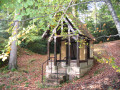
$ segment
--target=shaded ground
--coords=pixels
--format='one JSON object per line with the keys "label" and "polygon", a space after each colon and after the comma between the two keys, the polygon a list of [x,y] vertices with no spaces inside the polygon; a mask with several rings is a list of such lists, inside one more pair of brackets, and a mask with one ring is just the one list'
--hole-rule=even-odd
{"label": "shaded ground", "polygon": [[[41,89],[46,90],[49,88],[43,88],[45,87],[41,85],[41,65],[47,58],[47,56],[45,55],[36,54],[24,49],[20,49],[19,51],[18,62],[18,70],[15,70],[11,71],[7,70],[7,67],[0,68],[0,90],[6,90],[4,89],[11,90],[37,90]],[[112,67],[107,64],[101,64],[96,62],[96,63],[92,69],[83,77],[79,79],[77,79],[69,83],[65,83],[61,86],[63,87],[50,88],[48,89],[65,90],[101,90],[114,89],[119,90],[120,88],[120,74],[116,72]],[[120,40],[115,41],[109,42],[103,44],[99,44],[95,45],[95,50],[94,48],[95,54],[100,52],[106,58],[111,55],[111,56],[115,57],[115,61],[118,66],[120,66]]]}

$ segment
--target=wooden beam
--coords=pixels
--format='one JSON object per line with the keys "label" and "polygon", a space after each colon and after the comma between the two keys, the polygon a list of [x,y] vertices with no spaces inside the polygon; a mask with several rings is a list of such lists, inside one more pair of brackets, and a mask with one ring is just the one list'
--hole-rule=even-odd
{"label": "wooden beam", "polygon": [[[42,38],[46,37],[44,36],[47,35],[47,31],[49,30],[47,30],[43,33]],[[51,25],[46,26],[49,28],[50,26]]]}
{"label": "wooden beam", "polygon": [[68,21],[64,18],[65,22],[66,22],[70,29],[73,33],[74,35],[75,33],[75,31],[71,26]]}
{"label": "wooden beam", "polygon": [[56,34],[56,30],[58,26],[58,25],[53,29],[52,34],[51,36],[50,36],[48,41],[51,42],[53,38],[54,34],[55,32]]}
{"label": "wooden beam", "polygon": [[[71,22],[74,27],[76,27],[76,26],[73,22],[66,13],[66,16],[70,22]],[[76,28],[76,30],[80,33],[78,34],[82,34],[78,28]]]}
{"label": "wooden beam", "polygon": [[[75,35],[75,30],[73,28],[65,18],[64,19],[67,24],[68,24],[68,28],[72,31],[73,35],[74,35]],[[73,39],[76,40],[78,39],[74,36],[73,36]]]}
{"label": "wooden beam", "polygon": [[56,50],[57,52],[56,47],[56,37],[54,37],[54,65],[57,66],[57,53]]}

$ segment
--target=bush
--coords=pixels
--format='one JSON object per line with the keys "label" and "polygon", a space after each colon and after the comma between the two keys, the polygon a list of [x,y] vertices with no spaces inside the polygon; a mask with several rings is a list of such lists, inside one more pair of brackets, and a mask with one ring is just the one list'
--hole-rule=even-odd
{"label": "bush", "polygon": [[30,42],[28,43],[26,47],[28,49],[32,51],[33,52],[41,54],[46,54],[47,52],[47,41],[45,40],[36,40],[38,41]]}
{"label": "bush", "polygon": [[0,68],[4,66],[8,65],[8,61],[10,61],[8,59],[3,62],[0,58]]}

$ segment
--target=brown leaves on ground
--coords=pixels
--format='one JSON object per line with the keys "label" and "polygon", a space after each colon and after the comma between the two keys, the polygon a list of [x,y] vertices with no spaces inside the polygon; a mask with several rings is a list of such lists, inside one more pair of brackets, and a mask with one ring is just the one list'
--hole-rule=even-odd
{"label": "brown leaves on ground", "polygon": [[[5,90],[5,89],[10,90],[38,90],[43,88],[40,88],[45,86],[41,86],[41,74],[42,74],[41,70],[42,66],[41,66],[43,62],[47,60],[47,56],[33,53],[25,49],[21,48],[20,49],[18,55],[18,70],[14,70],[13,72],[8,70],[4,67],[0,68],[0,90],[2,89]],[[111,89],[115,89],[120,88],[120,74],[115,71],[112,67],[107,64],[101,64],[97,62],[96,62],[92,69],[82,77],[79,79],[77,79],[69,83],[65,83],[61,86],[63,87],[53,88],[46,88],[46,89],[67,90],[96,90],[96,89],[100,90],[100,89],[104,90]],[[115,61],[118,66],[120,66],[120,51],[119,53],[120,47],[120,40],[118,40],[116,41],[109,42],[102,44],[96,44],[94,49],[95,53],[95,54],[100,51],[104,58],[105,57],[110,57],[107,55],[113,55],[111,56],[115,57]],[[45,67],[44,65],[44,69],[45,71]],[[45,90],[45,88],[43,89],[44,90]]]}

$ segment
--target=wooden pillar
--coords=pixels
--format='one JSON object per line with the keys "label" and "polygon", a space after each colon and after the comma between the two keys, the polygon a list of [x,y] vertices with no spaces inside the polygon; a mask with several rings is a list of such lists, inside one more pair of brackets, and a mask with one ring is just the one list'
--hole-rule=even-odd
{"label": "wooden pillar", "polygon": [[60,58],[59,56],[61,62],[61,38],[60,40]]}
{"label": "wooden pillar", "polygon": [[[70,44],[71,44],[70,40],[70,36],[68,36],[68,66],[70,66],[70,62],[71,58],[70,53]],[[68,34],[70,34],[70,29],[68,25]]]}
{"label": "wooden pillar", "polygon": [[[47,45],[47,55],[49,61],[50,58],[50,42],[48,40]],[[48,62],[47,63],[48,65]]]}
{"label": "wooden pillar", "polygon": [[87,53],[88,55],[87,48],[87,43],[85,43],[85,60],[89,59],[88,58],[88,56]]}
{"label": "wooden pillar", "polygon": [[68,38],[68,66],[70,66],[70,62],[71,58],[70,53],[70,35]]}
{"label": "wooden pillar", "polygon": [[56,45],[56,37],[54,35],[54,65],[57,66],[57,58]]}
{"label": "wooden pillar", "polygon": [[89,60],[90,56],[90,40],[88,40],[87,44],[88,42],[87,51],[87,57]]}
{"label": "wooden pillar", "polygon": [[79,47],[79,35],[77,35],[77,48],[76,46],[77,52],[77,66],[80,67],[79,58],[79,50],[80,52]]}

